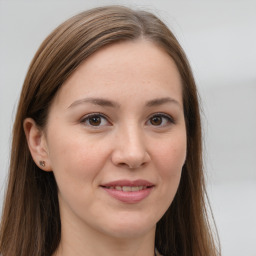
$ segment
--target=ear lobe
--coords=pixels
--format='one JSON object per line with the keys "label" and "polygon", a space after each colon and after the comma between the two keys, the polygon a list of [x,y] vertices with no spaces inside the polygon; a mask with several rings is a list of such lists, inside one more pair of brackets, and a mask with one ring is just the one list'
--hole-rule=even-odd
{"label": "ear lobe", "polygon": [[[38,126],[35,121],[31,118],[26,118],[23,123],[23,126],[27,141],[30,152],[33,159],[36,165],[41,169],[45,171],[52,171],[49,159],[48,150],[45,135],[43,131]],[[44,162],[43,166],[42,162]]]}

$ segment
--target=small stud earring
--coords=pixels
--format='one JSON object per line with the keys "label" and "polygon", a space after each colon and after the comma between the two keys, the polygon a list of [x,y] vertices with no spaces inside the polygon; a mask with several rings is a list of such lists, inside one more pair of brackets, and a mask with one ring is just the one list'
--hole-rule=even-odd
{"label": "small stud earring", "polygon": [[39,161],[39,163],[41,167],[45,167],[45,161]]}

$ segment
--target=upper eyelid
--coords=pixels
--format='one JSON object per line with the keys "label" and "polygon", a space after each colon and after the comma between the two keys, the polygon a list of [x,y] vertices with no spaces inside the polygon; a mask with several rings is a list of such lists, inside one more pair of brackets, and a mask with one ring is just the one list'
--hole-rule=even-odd
{"label": "upper eyelid", "polygon": [[165,117],[172,120],[174,123],[174,119],[172,115],[165,113],[161,112],[158,112],[154,113],[148,116],[148,120],[149,119],[155,116],[160,116]]}
{"label": "upper eyelid", "polygon": [[89,113],[85,115],[81,118],[81,122],[82,121],[85,119],[95,116],[100,116],[108,120],[109,120],[109,117],[102,113],[98,112],[92,112],[94,113]]}
{"label": "upper eyelid", "polygon": [[[107,115],[100,112],[91,112],[93,113],[89,113],[83,116],[80,120],[80,122],[82,122],[91,117],[96,116],[100,116],[104,118],[110,123],[112,123],[110,118]],[[174,123],[175,121],[172,115],[162,112],[156,112],[151,114],[147,117],[146,121],[147,123],[150,119],[151,118],[155,116],[159,116],[164,117],[170,120]]]}
{"label": "upper eyelid", "polygon": [[[145,124],[147,126],[153,127],[155,129],[165,129],[169,127],[169,128],[176,124],[175,120],[174,119],[171,115],[164,113],[156,113],[152,115],[147,119],[147,120]],[[162,123],[158,125],[149,124],[149,122],[152,122],[149,120],[155,116],[159,116],[164,119],[165,119],[166,123]]]}
{"label": "upper eyelid", "polygon": [[90,118],[96,116],[100,116],[100,117],[105,119],[108,123],[112,125],[112,123],[109,117],[106,115],[100,112],[91,112],[93,113],[89,113],[85,115],[81,118],[79,122],[82,123],[83,123]]}

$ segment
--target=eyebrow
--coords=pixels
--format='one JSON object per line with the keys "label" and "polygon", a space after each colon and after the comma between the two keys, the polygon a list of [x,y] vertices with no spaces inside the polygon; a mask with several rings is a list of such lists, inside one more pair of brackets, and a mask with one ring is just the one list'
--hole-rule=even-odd
{"label": "eyebrow", "polygon": [[[80,99],[73,102],[68,108],[70,108],[81,104],[88,103],[100,106],[107,107],[119,108],[120,106],[121,105],[116,102],[114,102],[110,100],[102,98],[83,98],[85,99]],[[168,103],[173,103],[181,107],[179,102],[178,101],[174,99],[169,97],[164,97],[166,98],[159,98],[148,101],[145,105],[148,107],[150,107],[159,106]]]}
{"label": "eyebrow", "polygon": [[68,108],[69,108],[85,103],[90,103],[92,104],[101,106],[106,107],[111,107],[118,108],[121,106],[117,103],[106,99],[100,98],[84,98],[86,99],[81,99],[73,102]]}
{"label": "eyebrow", "polygon": [[154,99],[147,102],[146,105],[148,107],[152,107],[162,105],[168,103],[173,103],[179,106],[180,107],[181,107],[180,103],[176,100],[172,98],[168,97],[163,98],[155,99]]}

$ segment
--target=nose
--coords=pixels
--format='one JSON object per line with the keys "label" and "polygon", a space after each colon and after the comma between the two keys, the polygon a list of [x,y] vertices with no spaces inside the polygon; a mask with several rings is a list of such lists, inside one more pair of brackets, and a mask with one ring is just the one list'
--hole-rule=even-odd
{"label": "nose", "polygon": [[123,166],[131,169],[135,169],[145,165],[150,162],[151,158],[149,153],[148,153],[145,141],[143,137],[143,132],[138,128],[133,127],[129,127],[123,130],[126,131],[120,131],[117,136],[115,143],[115,147],[112,154],[112,162],[117,166]]}

